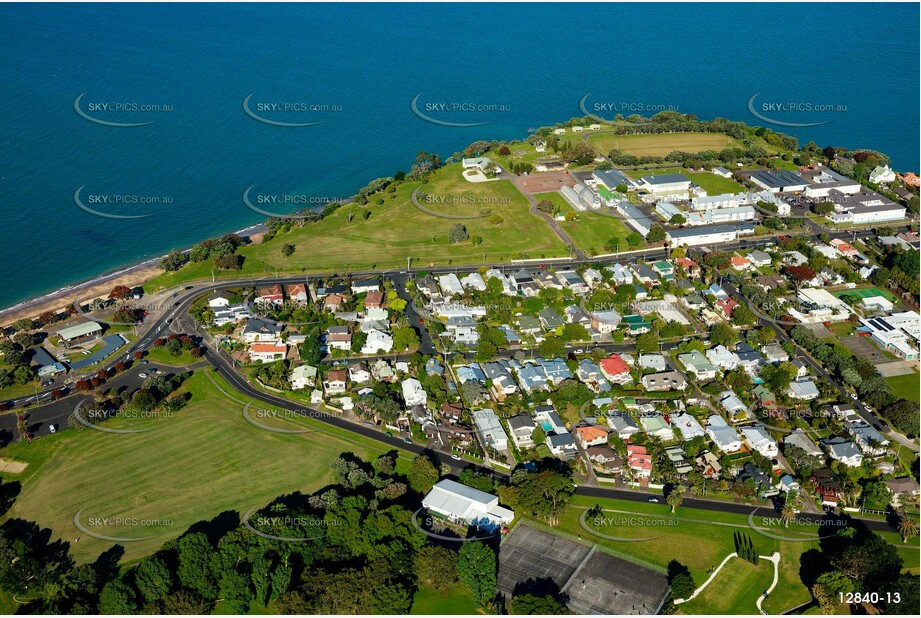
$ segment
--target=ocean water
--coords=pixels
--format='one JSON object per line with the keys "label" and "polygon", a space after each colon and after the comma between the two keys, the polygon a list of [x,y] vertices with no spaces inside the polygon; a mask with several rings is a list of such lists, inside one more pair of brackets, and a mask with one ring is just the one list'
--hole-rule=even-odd
{"label": "ocean water", "polygon": [[[266,218],[245,206],[242,192],[252,186],[250,203],[268,211],[283,212],[351,194],[371,179],[408,169],[420,148],[449,156],[476,139],[525,138],[529,128],[582,115],[580,103],[606,117],[634,111],[650,115],[660,108],[762,124],[748,109],[753,95],[757,112],[784,122],[825,123],[810,127],[772,127],[820,144],[873,148],[890,154],[897,169],[919,169],[918,5],[894,4],[670,5],[540,5],[0,5],[0,80],[4,94],[0,117],[0,213],[5,239],[0,245],[0,308]],[[82,113],[106,123],[150,123],[126,127],[96,123],[76,113],[75,98]],[[271,204],[272,196],[297,195],[297,203]],[[447,125],[427,122],[414,113],[411,103],[418,94],[416,110]],[[104,214],[144,218],[103,218],[78,207],[74,195],[85,208]],[[242,104],[250,93],[249,110],[269,123],[249,117]],[[297,128],[270,123],[320,123]]]}

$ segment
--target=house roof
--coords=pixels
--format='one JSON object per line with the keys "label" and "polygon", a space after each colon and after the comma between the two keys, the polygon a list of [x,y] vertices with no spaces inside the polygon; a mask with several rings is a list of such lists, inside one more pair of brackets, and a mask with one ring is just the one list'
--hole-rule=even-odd
{"label": "house roof", "polygon": [[575,430],[582,438],[586,442],[601,438],[607,438],[608,432],[600,426],[582,426],[575,429]]}
{"label": "house roof", "polygon": [[630,371],[628,366],[621,356],[615,353],[603,359],[601,359],[600,364],[602,371],[609,375],[621,375],[627,373]]}

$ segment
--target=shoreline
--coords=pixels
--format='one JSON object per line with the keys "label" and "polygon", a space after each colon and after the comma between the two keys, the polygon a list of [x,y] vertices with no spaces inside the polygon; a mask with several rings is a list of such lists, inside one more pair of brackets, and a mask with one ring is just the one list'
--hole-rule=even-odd
{"label": "shoreline", "polygon": [[[73,303],[75,297],[80,296],[81,301],[89,300],[100,296],[107,295],[112,288],[118,285],[124,285],[128,287],[136,287],[148,281],[160,273],[161,269],[156,265],[165,254],[143,260],[58,289],[0,310],[0,325],[5,327],[22,318],[32,318],[47,311],[59,312]],[[264,222],[232,232],[244,238],[260,237],[266,230]],[[186,253],[192,248],[184,248],[181,252]]]}

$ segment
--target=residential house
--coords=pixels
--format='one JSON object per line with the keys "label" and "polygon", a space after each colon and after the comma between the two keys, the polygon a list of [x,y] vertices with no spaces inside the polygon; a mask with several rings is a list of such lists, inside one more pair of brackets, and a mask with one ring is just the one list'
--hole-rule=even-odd
{"label": "residential house", "polygon": [[284,359],[287,354],[287,343],[274,342],[256,342],[252,344],[249,349],[249,355],[252,362],[272,362],[278,360]]}
{"label": "residential house", "polygon": [[231,302],[228,296],[222,292],[218,291],[211,294],[208,298],[208,306],[212,309],[219,309],[229,307]]}
{"label": "residential house", "polygon": [[495,450],[500,452],[508,449],[508,437],[499,420],[494,411],[488,407],[470,412],[472,417],[477,435],[483,447]]}
{"label": "residential house", "polygon": [[647,413],[640,417],[640,423],[645,433],[651,436],[664,441],[669,441],[674,439],[674,434],[671,428],[662,415],[657,413]]}
{"label": "residential house", "polygon": [[754,425],[741,428],[741,432],[748,446],[770,460],[778,456],[778,447],[776,441],[771,437],[763,426],[759,425]]}
{"label": "residential house", "polygon": [[481,291],[486,291],[486,283],[482,276],[478,272],[473,272],[460,279],[462,286],[466,289]]}
{"label": "residential house", "polygon": [[837,507],[840,497],[841,488],[833,472],[828,468],[822,468],[813,472],[810,479],[815,485],[823,506]]}
{"label": "residential house", "polygon": [[638,364],[643,369],[649,369],[658,372],[662,372],[668,369],[665,357],[661,354],[640,354],[638,358]]}
{"label": "residential house", "polygon": [[595,311],[591,313],[591,326],[602,334],[608,334],[614,332],[617,328],[621,321],[621,315],[616,311],[611,309],[607,310]]}
{"label": "residential house", "polygon": [[306,284],[293,284],[287,286],[287,294],[289,299],[294,302],[303,304],[309,301],[309,296],[307,290]]}
{"label": "residential house", "polygon": [[246,324],[242,332],[242,338],[246,343],[265,342],[273,342],[281,338],[282,326],[277,323],[257,318],[251,318]]}
{"label": "residential house", "polygon": [[427,395],[420,382],[415,378],[408,378],[402,381],[401,386],[404,403],[407,408],[418,405],[426,406],[427,400]]}
{"label": "residential house", "polygon": [[647,479],[651,476],[652,464],[652,458],[647,452],[645,446],[633,445],[628,445],[627,448],[628,455],[627,460],[627,464],[636,476],[642,479]]}
{"label": "residential house", "polygon": [[683,375],[674,371],[669,371],[660,373],[646,375],[641,378],[641,382],[646,391],[652,392],[661,391],[684,390],[687,386],[687,382]]}
{"label": "residential house", "polygon": [[714,480],[719,478],[722,468],[719,462],[719,458],[709,451],[703,451],[695,460],[695,462],[701,470],[702,476],[706,479]]}
{"label": "residential house", "polygon": [[324,390],[327,396],[337,394],[341,394],[346,392],[347,376],[347,369],[336,369],[328,372],[324,381]]}
{"label": "residential house", "polygon": [[614,353],[607,357],[600,360],[599,366],[602,373],[610,382],[623,385],[632,383],[632,379],[629,367],[619,354]]}
{"label": "residential house", "polygon": [[584,449],[592,446],[607,445],[608,435],[608,431],[601,427],[596,425],[575,427],[575,435],[578,442]]}
{"label": "residential house", "polygon": [[846,428],[863,453],[868,456],[880,456],[887,452],[890,441],[886,438],[878,431],[870,425],[863,421],[855,423],[847,423]]}
{"label": "residential house", "polygon": [[894,506],[899,507],[918,503],[918,499],[921,494],[918,481],[908,476],[903,476],[884,481],[885,484],[891,495],[890,503]]}
{"label": "residential house", "polygon": [[517,375],[519,384],[524,392],[530,395],[537,391],[547,391],[550,389],[547,377],[542,366],[532,362],[528,362],[512,367]]}
{"label": "residential house", "polygon": [[450,297],[464,294],[463,293],[463,287],[457,275],[453,273],[439,276],[438,280],[442,293],[446,297]]}
{"label": "residential house", "polygon": [[736,478],[743,481],[749,479],[753,481],[757,490],[758,496],[763,499],[776,495],[780,492],[774,485],[770,476],[766,473],[752,461],[747,461],[743,466]]}
{"label": "residential house", "polygon": [[731,318],[733,312],[739,303],[734,299],[728,298],[717,300],[714,304],[714,308],[727,320]]}
{"label": "residential house", "polygon": [[535,362],[541,366],[547,378],[552,385],[557,386],[565,380],[574,378],[566,362],[561,358],[550,359],[538,358]]}
{"label": "residential house", "polygon": [[761,350],[767,362],[778,364],[789,360],[789,356],[782,346],[775,344],[770,344],[762,346]]}
{"label": "residential house", "polygon": [[508,419],[509,432],[514,443],[518,449],[523,449],[532,448],[535,444],[532,439],[532,435],[535,430],[535,426],[534,421],[528,413],[521,413]]}
{"label": "residential house", "polygon": [[353,362],[348,365],[349,378],[353,383],[362,384],[371,381],[371,373],[366,363],[362,362]]}
{"label": "residential house", "polygon": [[607,392],[611,390],[610,383],[606,380],[600,367],[589,358],[585,358],[579,362],[576,373],[576,377],[590,388],[594,392],[598,394]]}
{"label": "residential house", "polygon": [[545,307],[538,312],[538,317],[542,325],[545,330],[554,330],[564,324],[562,317],[551,307]]}
{"label": "residential house", "polygon": [[673,446],[665,449],[665,454],[666,456],[674,467],[677,474],[683,476],[688,474],[693,471],[693,468],[687,460],[684,451],[678,446]]}
{"label": "residential house", "polygon": [[585,282],[590,288],[594,288],[603,283],[603,278],[601,273],[597,270],[593,268],[588,268],[583,272],[582,277]]}
{"label": "residential house", "polygon": [[277,284],[264,288],[258,289],[255,296],[254,301],[255,304],[270,305],[278,305],[284,302],[284,291],[281,284]]}
{"label": "residential house", "polygon": [[719,450],[724,453],[730,453],[739,451],[742,447],[742,442],[736,430],[727,424],[721,416],[714,414],[709,417],[706,431]]}
{"label": "residential house", "polygon": [[604,473],[609,474],[619,474],[623,471],[620,457],[609,445],[589,446],[586,451],[595,468]]}
{"label": "residential house", "polygon": [[679,355],[678,359],[684,366],[689,373],[693,373],[698,381],[705,381],[714,379],[716,376],[716,369],[710,362],[705,355],[695,348],[691,352]]}
{"label": "residential house", "polygon": [[365,293],[365,294],[380,290],[380,279],[362,279],[360,280],[351,281],[351,290],[353,294],[360,294]]}
{"label": "residential house", "polygon": [[819,391],[813,380],[806,378],[798,378],[790,383],[787,393],[791,398],[804,401],[815,399],[819,396]]}
{"label": "residential house", "polygon": [[621,285],[632,284],[634,281],[634,276],[629,268],[622,264],[619,263],[605,268],[612,273],[612,280],[617,285]]}
{"label": "residential house", "polygon": [[688,441],[707,434],[695,417],[687,413],[679,413],[671,416],[670,419],[672,426],[678,429],[684,441]]}
{"label": "residential house", "polygon": [[802,449],[809,455],[818,458],[823,458],[823,451],[809,438],[802,428],[795,429],[782,440],[785,447],[796,447]]}
{"label": "residential house", "polygon": [[857,445],[853,442],[842,437],[836,436],[836,437],[822,441],[823,446],[825,447],[828,454],[832,459],[836,460],[849,467],[861,467],[863,460],[863,455]]}
{"label": "residential house", "polygon": [[348,326],[334,326],[329,328],[325,336],[325,343],[328,349],[336,349],[346,351],[351,350],[351,334]]}
{"label": "residential house", "polygon": [[323,297],[323,305],[324,309],[335,313],[339,311],[346,300],[346,296],[339,294],[329,294]]}
{"label": "residential house", "polygon": [[739,366],[739,359],[738,355],[722,345],[719,345],[706,351],[706,358],[715,366],[724,371],[730,371]]}
{"label": "residential house", "polygon": [[383,292],[376,290],[366,293],[364,305],[368,309],[382,309],[384,302],[384,296]]}
{"label": "residential house", "polygon": [[639,433],[640,429],[634,420],[627,413],[611,413],[606,416],[605,422],[622,440],[629,440],[634,434]]}
{"label": "residential house", "polygon": [[754,267],[766,267],[772,265],[772,260],[770,254],[759,250],[753,250],[748,256],[748,260]]}
{"label": "residential house", "polygon": [[732,421],[737,422],[747,419],[749,416],[749,410],[742,400],[731,390],[720,392],[720,403]]}
{"label": "residential house", "polygon": [[391,352],[393,348],[393,338],[389,333],[375,328],[368,331],[366,340],[361,350],[361,354],[378,354]]}

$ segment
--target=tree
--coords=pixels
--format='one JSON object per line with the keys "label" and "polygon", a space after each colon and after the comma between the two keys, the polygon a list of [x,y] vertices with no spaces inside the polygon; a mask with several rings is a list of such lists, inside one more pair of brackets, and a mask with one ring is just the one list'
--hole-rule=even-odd
{"label": "tree", "polygon": [[538,354],[545,358],[555,358],[565,355],[565,343],[560,337],[554,336],[548,336],[538,345]]}
{"label": "tree", "polygon": [[321,347],[317,338],[309,335],[300,346],[300,357],[307,365],[315,366],[320,362],[321,356]]}
{"label": "tree", "polygon": [[713,325],[710,330],[710,341],[716,345],[722,345],[726,347],[732,347],[738,340],[738,333],[731,325],[721,322],[720,322]]}
{"label": "tree", "polygon": [[667,580],[670,586],[673,598],[678,599],[686,599],[694,593],[696,585],[688,568],[676,560],[671,560],[667,566]]}
{"label": "tree", "polygon": [[178,270],[189,261],[187,255],[173,248],[166,256],[162,257],[158,263],[158,267],[169,272]]}
{"label": "tree", "polygon": [[637,232],[631,232],[625,239],[627,243],[631,248],[635,248],[640,247],[644,244],[644,237]]}
{"label": "tree", "polygon": [[195,532],[186,535],[179,539],[178,548],[178,558],[179,566],[177,572],[179,583],[184,587],[188,588],[207,600],[213,600],[217,597],[218,589],[210,566],[215,552],[207,537],[202,532]]}
{"label": "tree", "polygon": [[99,597],[99,610],[100,614],[109,615],[130,615],[138,613],[138,609],[134,599],[135,594],[131,587],[120,579],[116,579],[109,582],[103,587]]}
{"label": "tree", "polygon": [[415,456],[410,465],[407,475],[410,487],[418,493],[423,494],[428,493],[440,477],[440,472],[430,457],[425,452]]}
{"label": "tree", "polygon": [[635,345],[638,353],[650,353],[657,352],[659,348],[659,342],[658,337],[655,333],[650,331],[637,336]]}
{"label": "tree", "polygon": [[281,252],[284,257],[290,257],[295,251],[295,245],[291,244],[284,244]]}
{"label": "tree", "polygon": [[670,224],[675,225],[681,225],[685,224],[687,220],[684,215],[680,214],[674,214],[669,221]]}
{"label": "tree", "polygon": [[498,352],[498,348],[491,341],[485,340],[481,340],[478,344],[476,355],[475,354],[475,359],[480,362],[488,361],[494,357],[495,357]]}
{"label": "tree", "polygon": [[731,319],[732,323],[738,326],[748,326],[754,324],[756,321],[756,316],[746,305],[742,304],[736,306],[732,313]]}
{"label": "tree", "polygon": [[453,225],[450,229],[448,235],[449,243],[454,244],[463,242],[469,239],[469,235],[466,228],[463,224],[458,223]]}
{"label": "tree", "polygon": [[685,487],[679,486],[670,491],[666,498],[666,502],[671,508],[672,515],[676,510],[683,502]]}
{"label": "tree", "polygon": [[135,585],[145,603],[150,604],[163,600],[173,587],[173,580],[171,572],[164,561],[155,555],[145,559],[140,563],[135,572]]}
{"label": "tree", "polygon": [[899,533],[902,537],[904,543],[918,535],[918,523],[909,517],[904,517],[899,523],[898,527]]}
{"label": "tree", "polygon": [[20,331],[33,329],[34,325],[33,320],[30,318],[22,318],[17,320],[11,325],[14,331],[18,332]]}
{"label": "tree", "polygon": [[799,290],[802,285],[816,277],[816,271],[808,266],[802,265],[800,266],[790,266],[784,269],[785,274],[792,280],[796,289]]}
{"label": "tree", "polygon": [[785,528],[788,528],[790,523],[796,520],[796,514],[793,505],[788,502],[786,502],[781,510],[781,519],[783,520]]}
{"label": "tree", "polygon": [[646,240],[651,243],[664,241],[666,237],[665,232],[661,225],[653,224],[650,228],[649,232],[646,236]]}
{"label": "tree", "polygon": [[521,595],[513,596],[511,600],[511,613],[515,615],[563,615],[571,613],[565,605],[551,595],[538,596],[531,594],[523,594]]}
{"label": "tree", "polygon": [[419,581],[437,591],[445,590],[458,581],[457,567],[458,557],[456,553],[444,547],[436,546],[425,546],[416,553],[413,562],[413,571]]}
{"label": "tree", "polygon": [[123,299],[127,297],[131,294],[131,289],[124,285],[116,285],[110,292],[108,296],[109,299]]}
{"label": "tree", "polygon": [[412,347],[417,347],[420,343],[419,337],[414,328],[410,326],[403,326],[405,327],[395,328],[393,336],[393,348],[399,351],[404,351]]}
{"label": "tree", "polygon": [[554,212],[555,208],[554,204],[550,200],[543,199],[539,200],[536,206],[539,211],[551,214]]}
{"label": "tree", "polygon": [[457,563],[457,569],[458,579],[471,591],[473,598],[479,605],[483,606],[492,599],[495,593],[497,582],[497,562],[494,550],[488,544],[481,542],[464,543],[460,550]]}

